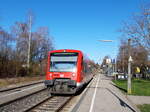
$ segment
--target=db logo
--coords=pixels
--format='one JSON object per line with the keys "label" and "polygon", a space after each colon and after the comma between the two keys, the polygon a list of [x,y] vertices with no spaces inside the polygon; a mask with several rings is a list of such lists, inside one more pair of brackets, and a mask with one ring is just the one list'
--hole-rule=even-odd
{"label": "db logo", "polygon": [[64,77],[64,74],[60,74],[60,77]]}

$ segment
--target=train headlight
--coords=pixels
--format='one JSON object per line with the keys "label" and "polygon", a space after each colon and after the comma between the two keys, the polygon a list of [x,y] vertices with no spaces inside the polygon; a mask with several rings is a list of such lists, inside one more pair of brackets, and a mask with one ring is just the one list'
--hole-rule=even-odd
{"label": "train headlight", "polygon": [[75,73],[73,73],[72,76],[75,77]]}
{"label": "train headlight", "polygon": [[49,77],[52,77],[52,74],[50,72]]}
{"label": "train headlight", "polygon": [[78,70],[75,68],[73,68],[73,72],[76,72]]}

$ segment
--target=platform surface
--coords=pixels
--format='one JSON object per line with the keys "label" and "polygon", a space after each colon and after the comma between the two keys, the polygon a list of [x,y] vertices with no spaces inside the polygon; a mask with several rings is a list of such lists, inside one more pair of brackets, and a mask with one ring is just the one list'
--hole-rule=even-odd
{"label": "platform surface", "polygon": [[87,92],[83,99],[80,103],[78,109],[75,111],[80,112],[138,112],[137,108],[135,106],[132,102],[128,101],[128,100],[124,94],[117,88],[116,88],[111,80],[107,77],[102,74],[97,74],[99,75],[95,76],[91,83],[91,86],[89,87]]}

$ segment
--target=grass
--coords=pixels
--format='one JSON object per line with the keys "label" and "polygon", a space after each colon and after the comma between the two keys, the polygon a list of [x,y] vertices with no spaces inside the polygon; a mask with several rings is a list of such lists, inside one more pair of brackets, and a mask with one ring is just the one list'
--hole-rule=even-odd
{"label": "grass", "polygon": [[0,79],[0,88],[3,87],[10,86],[16,84],[20,84],[32,81],[44,80],[46,78],[43,76],[39,76],[35,77],[22,77],[12,78],[8,78]]}
{"label": "grass", "polygon": [[[131,95],[146,96],[150,96],[150,80],[137,79],[133,79],[135,80],[132,80],[132,94]],[[126,93],[127,93],[127,81],[125,80],[113,80],[113,81],[116,85],[116,86]]]}
{"label": "grass", "polygon": [[145,104],[143,105],[137,105],[137,106],[140,110],[142,112],[150,112],[150,104]]}

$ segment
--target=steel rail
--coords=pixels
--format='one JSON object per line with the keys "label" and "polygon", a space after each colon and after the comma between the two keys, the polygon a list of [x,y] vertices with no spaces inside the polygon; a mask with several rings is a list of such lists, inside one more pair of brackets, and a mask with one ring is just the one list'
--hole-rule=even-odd
{"label": "steel rail", "polygon": [[52,96],[46,99],[41,102],[38,103],[40,104],[37,104],[23,112],[30,112],[28,111],[33,112],[41,112],[45,111],[54,112],[58,112],[62,110],[64,106],[66,106],[69,101],[74,97],[72,96],[67,96],[69,97],[63,96]]}
{"label": "steel rail", "polygon": [[45,88],[41,89],[43,90],[36,91],[32,93],[18,98],[13,100],[11,100],[5,103],[1,104],[0,103],[0,108],[4,106],[8,105],[17,101],[20,100],[24,99],[28,97],[36,94],[45,90],[47,89]]}
{"label": "steel rail", "polygon": [[42,81],[38,81],[26,84],[24,84],[17,86],[8,88],[0,89],[0,92],[4,92],[13,90],[22,88],[34,85],[39,84],[44,82],[43,79]]}
{"label": "steel rail", "polygon": [[53,96],[49,96],[49,97],[43,100],[37,104],[36,104],[33,106],[25,110],[24,112],[28,112],[31,111],[38,106],[51,99],[52,97],[53,99]]}

